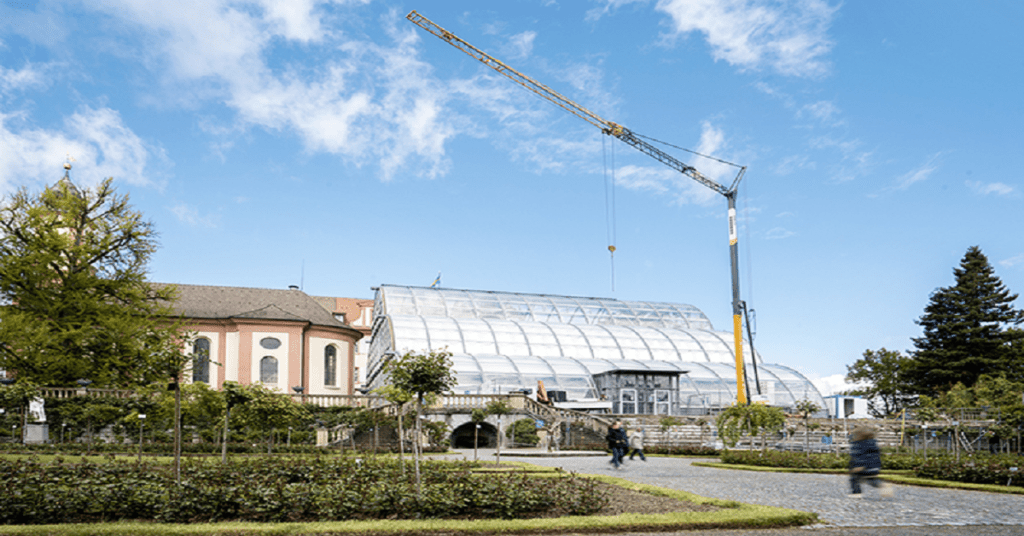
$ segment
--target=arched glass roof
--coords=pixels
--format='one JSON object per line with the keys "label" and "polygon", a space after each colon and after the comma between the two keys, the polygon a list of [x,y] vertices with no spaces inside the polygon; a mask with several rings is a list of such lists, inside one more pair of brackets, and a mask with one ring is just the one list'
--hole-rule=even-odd
{"label": "arched glass roof", "polygon": [[452,352],[476,355],[499,355],[561,357],[584,359],[686,361],[733,363],[733,335],[729,333],[673,328],[642,327],[610,325],[568,324],[504,320],[396,315],[386,315],[376,321],[388,326],[378,326],[377,331],[390,334],[393,351],[448,349]]}
{"label": "arched glass roof", "polygon": [[[535,389],[538,381],[543,381],[548,390],[564,390],[569,400],[594,399],[602,394],[596,392],[592,375],[615,370],[648,370],[681,371],[679,401],[680,407],[723,407],[736,401],[733,334],[714,331],[705,314],[688,305],[476,291],[389,286],[377,289],[373,335],[368,358],[369,385],[376,387],[380,373],[389,356],[408,351],[448,350],[452,352],[458,393],[494,394],[521,389]],[[796,401],[808,399],[824,408],[824,402],[810,381],[786,366],[765,364],[758,354],[757,384],[752,383],[756,374],[748,362],[746,374],[753,395],[759,385],[772,404],[791,408]]]}
{"label": "arched glass roof", "polygon": [[383,285],[377,290],[374,317],[384,314],[399,315],[512,320],[566,324],[649,326],[670,326],[693,329],[712,330],[711,322],[699,309],[690,305],[650,302],[629,301],[601,298],[588,298],[501,292]]}

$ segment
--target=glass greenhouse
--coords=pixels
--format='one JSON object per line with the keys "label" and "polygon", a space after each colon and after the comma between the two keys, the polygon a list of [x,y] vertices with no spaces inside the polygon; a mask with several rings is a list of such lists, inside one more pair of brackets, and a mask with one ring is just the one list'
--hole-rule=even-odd
{"label": "glass greenhouse", "polygon": [[[535,388],[541,380],[548,392],[564,392],[567,407],[587,408],[612,407],[601,403],[623,394],[598,391],[593,375],[623,370],[635,375],[645,371],[678,372],[679,392],[672,397],[671,414],[683,414],[727,406],[736,400],[732,333],[715,331],[707,317],[695,307],[688,305],[589,298],[383,285],[376,292],[374,313],[375,319],[368,361],[370,388],[386,383],[381,368],[391,356],[409,351],[450,350],[458,383],[453,392],[468,394],[498,394]],[[757,355],[757,380],[772,406],[793,407],[796,401],[808,399],[824,408],[824,401],[809,380],[790,368],[775,364],[764,364]],[[755,371],[748,362],[746,375],[753,394]]]}

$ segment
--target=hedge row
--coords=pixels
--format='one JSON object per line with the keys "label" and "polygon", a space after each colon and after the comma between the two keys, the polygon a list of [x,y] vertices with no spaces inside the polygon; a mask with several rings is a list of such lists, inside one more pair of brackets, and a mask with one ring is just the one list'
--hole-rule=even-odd
{"label": "hedge row", "polygon": [[[921,454],[886,453],[882,455],[883,470],[912,470],[917,477],[958,482],[1005,485],[1024,484],[1024,458],[1012,455],[991,455],[983,453],[961,456],[959,460],[953,455],[932,455],[926,458]],[[729,450],[721,453],[722,463],[774,467],[799,468],[847,471],[849,458],[843,455],[771,451],[763,453],[759,451]]]}
{"label": "hedge row", "polygon": [[468,463],[428,461],[422,464],[422,493],[417,495],[411,466],[403,472],[396,460],[381,457],[357,458],[321,457],[313,459],[254,458],[221,464],[217,461],[184,460],[178,487],[168,465],[124,462],[92,463],[87,461],[42,463],[37,460],[0,461],[0,497],[4,497],[0,515],[0,524],[76,523],[129,520],[183,523],[225,521],[288,522],[399,518],[506,518],[551,515],[588,515],[606,506],[608,498],[593,481],[571,475],[554,478],[518,474],[474,476]]}
{"label": "hedge row", "polygon": [[719,457],[720,451],[712,447],[700,446],[672,445],[649,445],[644,447],[644,452],[650,454],[678,455],[704,457]]}
{"label": "hedge row", "polygon": [[[848,469],[849,456],[844,454],[826,453],[810,453],[768,450],[765,454],[758,450],[729,450],[721,452],[721,461],[724,463],[773,467],[816,469],[844,471]],[[920,466],[926,459],[920,454],[885,452],[882,456],[883,470],[913,470]]]}
{"label": "hedge row", "polygon": [[[69,456],[76,456],[92,454],[120,454],[133,455],[138,453],[138,444],[97,443],[68,443],[30,444],[10,443],[0,444],[0,453],[23,454],[57,454]],[[272,454],[319,454],[352,450],[347,443],[341,446],[326,447],[298,444],[276,444],[272,446]],[[185,455],[219,455],[222,451],[222,445],[214,443],[182,443],[181,452]],[[228,454],[267,454],[267,444],[239,443],[228,443]],[[166,456],[173,455],[173,443],[158,442],[143,444],[142,452],[149,455],[156,454]],[[381,445],[377,450],[381,453],[398,453],[398,445]],[[447,448],[423,445],[423,453],[444,452]],[[357,443],[357,450],[363,452],[374,452],[373,447]]]}
{"label": "hedge row", "polygon": [[1024,476],[1020,473],[1024,465],[1024,458],[1009,455],[977,456],[963,457],[958,461],[952,456],[931,457],[916,468],[916,476],[941,480],[972,483],[1004,485],[1024,485]]}

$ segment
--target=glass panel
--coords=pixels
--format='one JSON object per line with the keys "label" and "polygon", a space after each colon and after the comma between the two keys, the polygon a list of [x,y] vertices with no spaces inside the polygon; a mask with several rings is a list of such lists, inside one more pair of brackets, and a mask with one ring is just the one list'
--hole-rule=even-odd
{"label": "glass panel", "polygon": [[620,392],[620,409],[619,413],[624,414],[636,414],[636,389],[622,389]]}
{"label": "glass panel", "polygon": [[337,381],[337,349],[332,345],[328,345],[324,351],[324,384],[327,386],[335,386]]}
{"label": "glass panel", "polygon": [[265,384],[276,384],[278,381],[278,364],[277,359],[271,356],[266,356],[261,359],[260,364],[260,381]]}
{"label": "glass panel", "polygon": [[272,350],[280,347],[282,342],[278,339],[273,337],[266,337],[261,339],[259,345],[264,348]]}
{"label": "glass panel", "polygon": [[193,345],[192,378],[193,383],[210,383],[209,375],[210,367],[210,340],[205,338],[200,338],[195,340]]}
{"label": "glass panel", "polygon": [[671,394],[669,390],[655,390],[655,402],[654,413],[657,415],[667,415],[671,414]]}

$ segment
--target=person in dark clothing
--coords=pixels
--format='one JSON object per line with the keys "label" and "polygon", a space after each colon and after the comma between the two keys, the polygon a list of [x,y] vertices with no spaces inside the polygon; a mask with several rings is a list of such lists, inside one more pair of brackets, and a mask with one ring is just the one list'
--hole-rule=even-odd
{"label": "person in dark clothing", "polygon": [[617,470],[621,465],[628,446],[628,439],[620,421],[616,421],[608,430],[606,437],[608,447],[612,452],[612,458],[609,463],[612,463]]}
{"label": "person in dark clothing", "polygon": [[850,455],[849,467],[851,491],[849,498],[860,498],[862,491],[861,483],[865,482],[872,486],[879,489],[882,496],[891,496],[892,492],[890,488],[878,478],[881,468],[881,461],[880,450],[875,439],[875,430],[867,426],[858,426],[851,432]]}

